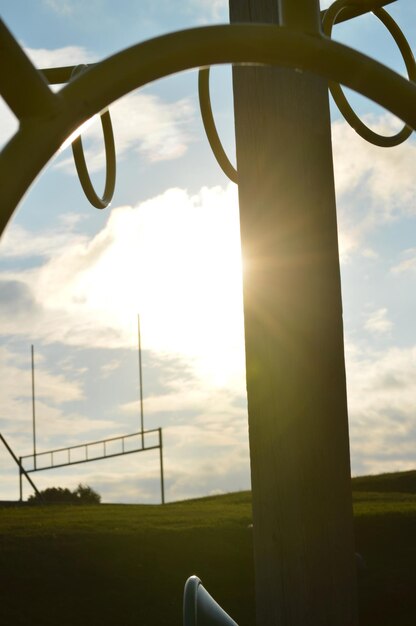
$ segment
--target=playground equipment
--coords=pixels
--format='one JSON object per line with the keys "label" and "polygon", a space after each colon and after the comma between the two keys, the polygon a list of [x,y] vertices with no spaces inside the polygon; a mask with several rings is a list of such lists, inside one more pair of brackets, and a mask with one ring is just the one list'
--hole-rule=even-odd
{"label": "playground equipment", "polygon": [[224,611],[205,589],[197,576],[192,576],[187,579],[185,584],[183,600],[183,626],[237,626],[236,622]]}
{"label": "playground equipment", "polygon": [[[239,185],[242,250],[249,270],[244,283],[245,332],[258,622],[259,626],[313,625],[350,626],[357,623],[348,431],[339,264],[328,99],[328,82],[342,113],[365,138],[381,146],[395,145],[416,129],[416,90],[414,57],[398,28],[382,8],[389,0],[338,0],[325,14],[320,13],[318,0],[229,0],[232,24],[192,29],[158,37],[122,51],[75,75],[73,67],[37,71],[4,25],[0,28],[0,93],[20,121],[19,129],[0,155],[0,188],[2,192],[0,232],[4,229],[25,191],[66,139],[86,120],[110,106],[116,99],[152,81],[180,71],[225,63],[233,64],[237,168],[231,168],[220,143],[207,99],[207,74],[201,76],[203,119],[213,148],[222,167]],[[330,39],[332,24],[373,10],[392,33],[405,58],[409,80],[363,54]],[[403,121],[406,127],[394,138],[377,137],[360,123],[346,101],[339,85],[347,86],[384,107]],[[107,205],[112,187],[113,150],[107,117],[103,127],[107,150],[108,184],[102,199],[95,193],[93,204]],[[92,196],[80,150],[75,149],[80,178],[88,197]],[[55,94],[48,85],[55,83],[68,83]]]}

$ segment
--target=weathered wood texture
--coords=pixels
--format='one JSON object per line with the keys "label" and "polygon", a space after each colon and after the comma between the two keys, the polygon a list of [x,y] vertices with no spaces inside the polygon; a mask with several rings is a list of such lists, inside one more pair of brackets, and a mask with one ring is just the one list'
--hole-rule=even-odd
{"label": "weathered wood texture", "polygon": [[[348,427],[338,246],[327,84],[321,78],[287,69],[246,67],[233,70],[241,230],[244,265],[244,310],[256,576],[257,626],[351,626],[357,624]],[[230,0],[231,22],[255,21],[278,22],[277,0]]]}

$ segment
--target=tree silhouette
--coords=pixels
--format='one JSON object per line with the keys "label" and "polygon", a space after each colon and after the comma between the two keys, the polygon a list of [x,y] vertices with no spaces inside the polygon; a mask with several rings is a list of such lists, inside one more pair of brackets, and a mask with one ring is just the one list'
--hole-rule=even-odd
{"label": "tree silhouette", "polygon": [[90,486],[79,483],[76,489],[72,491],[68,488],[56,487],[47,488],[33,495],[29,496],[28,501],[32,504],[99,504],[101,501],[101,496],[93,489]]}

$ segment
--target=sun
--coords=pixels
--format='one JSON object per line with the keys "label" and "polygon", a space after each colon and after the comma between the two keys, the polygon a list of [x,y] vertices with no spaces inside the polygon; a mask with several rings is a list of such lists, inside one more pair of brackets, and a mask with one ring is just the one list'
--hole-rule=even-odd
{"label": "sun", "polygon": [[186,190],[173,189],[136,207],[121,207],[113,209],[106,226],[91,245],[96,251],[96,258],[79,277],[76,288],[86,305],[96,311],[103,323],[111,324],[122,330],[134,345],[136,341],[134,318],[139,312],[141,321],[143,347],[161,353],[178,355],[187,360],[206,381],[216,386],[234,385],[236,380],[240,381],[244,368],[242,269],[237,194],[235,186],[230,184],[225,190],[220,187],[201,189],[198,194],[190,195]]}

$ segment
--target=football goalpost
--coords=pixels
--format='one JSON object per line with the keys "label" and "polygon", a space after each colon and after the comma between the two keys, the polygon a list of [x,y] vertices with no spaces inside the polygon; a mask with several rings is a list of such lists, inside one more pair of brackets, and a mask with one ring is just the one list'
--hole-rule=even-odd
{"label": "football goalpost", "polygon": [[46,451],[38,452],[36,442],[35,380],[34,345],[31,346],[31,366],[33,449],[32,453],[18,457],[1,433],[0,438],[18,467],[19,471],[19,501],[23,501],[23,477],[25,477],[36,493],[40,495],[39,491],[29,475],[36,472],[66,467],[78,464],[107,459],[150,450],[159,450],[161,504],[165,503],[164,473],[163,460],[163,435],[161,427],[144,430],[143,389],[141,346],[140,318],[138,316],[138,350],[139,372],[140,406],[140,430],[136,432],[79,444],[52,449]]}

